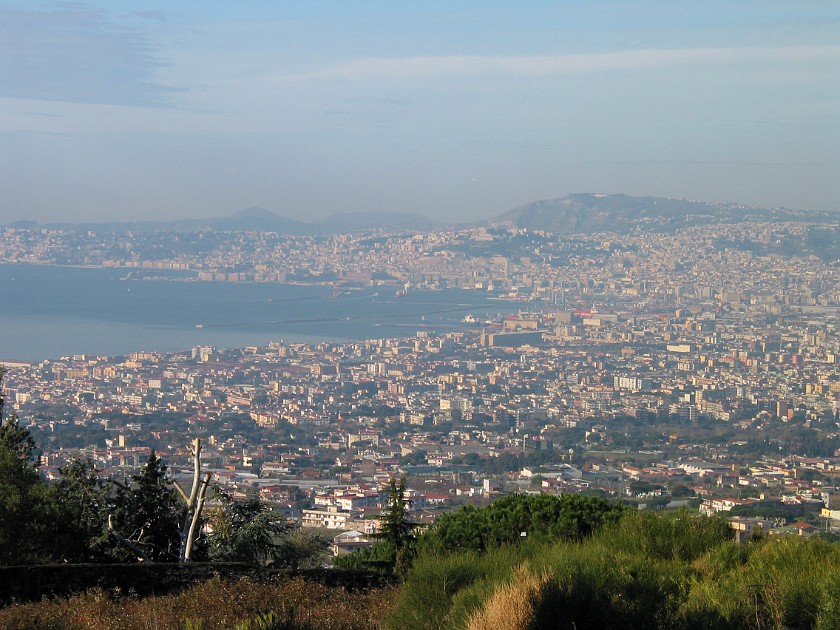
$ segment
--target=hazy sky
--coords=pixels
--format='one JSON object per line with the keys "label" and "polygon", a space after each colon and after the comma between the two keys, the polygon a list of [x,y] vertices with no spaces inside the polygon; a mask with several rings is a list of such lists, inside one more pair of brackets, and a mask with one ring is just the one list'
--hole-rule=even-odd
{"label": "hazy sky", "polygon": [[52,2],[0,0],[0,223],[12,220],[65,221],[225,216],[248,206],[261,206],[295,218],[314,218],[345,211],[400,211],[461,220],[490,217],[529,201],[579,192],[625,193],[840,211],[840,2],[834,0],[491,1],[388,1],[108,0]]}

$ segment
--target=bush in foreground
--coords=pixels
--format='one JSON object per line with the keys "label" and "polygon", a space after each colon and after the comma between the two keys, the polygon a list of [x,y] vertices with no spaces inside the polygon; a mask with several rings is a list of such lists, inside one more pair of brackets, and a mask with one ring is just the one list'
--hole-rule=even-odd
{"label": "bush in foreground", "polygon": [[840,627],[840,547],[821,540],[792,537],[766,538],[743,544],[734,542],[725,521],[684,512],[675,514],[629,513],[616,524],[607,524],[588,539],[572,542],[506,545],[478,553],[474,551],[440,554],[421,554],[408,575],[387,620],[393,629],[496,628],[515,630],[546,628],[692,629],[696,628],[749,629],[756,628],[825,630]]}
{"label": "bush in foreground", "polygon": [[392,590],[385,589],[362,593],[349,593],[343,589],[295,579],[276,585],[256,583],[247,579],[231,582],[215,579],[191,588],[179,594],[142,598],[110,596],[101,591],[92,591],[75,597],[54,599],[28,604],[16,604],[0,609],[0,628],[7,630],[145,630],[153,629],[192,630],[306,630],[320,628],[343,630],[365,630],[379,628],[378,620],[383,618],[392,598]]}

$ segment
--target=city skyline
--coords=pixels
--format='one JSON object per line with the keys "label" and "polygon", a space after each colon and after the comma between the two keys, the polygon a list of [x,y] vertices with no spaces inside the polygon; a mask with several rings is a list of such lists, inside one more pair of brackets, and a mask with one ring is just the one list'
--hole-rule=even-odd
{"label": "city skyline", "polygon": [[145,3],[143,12],[129,2],[28,3],[0,1],[3,70],[0,74],[0,133],[3,137],[0,222],[147,220],[224,216],[253,205],[296,219],[322,218],[340,212],[376,211],[417,213],[430,218],[466,221],[495,216],[523,203],[584,191],[672,197],[840,212],[836,174],[840,161],[838,5],[829,2],[722,4],[530,2],[512,7],[502,3],[244,3]]}

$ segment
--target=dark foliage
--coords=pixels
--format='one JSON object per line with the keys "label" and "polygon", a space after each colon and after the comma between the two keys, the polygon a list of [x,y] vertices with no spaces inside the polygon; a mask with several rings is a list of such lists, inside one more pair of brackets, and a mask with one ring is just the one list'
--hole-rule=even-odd
{"label": "dark foliage", "polygon": [[54,492],[39,475],[34,443],[25,428],[20,427],[17,417],[9,416],[0,425],[0,564],[10,565],[54,560],[60,552],[53,534],[54,528],[58,520],[57,507]]}
{"label": "dark foliage", "polygon": [[524,539],[534,542],[564,540],[580,540],[590,535],[606,523],[616,522],[628,507],[601,498],[567,494],[559,496],[544,495],[534,496],[514,495],[500,498],[487,507],[478,509],[467,506],[459,511],[442,515],[422,540],[422,548],[440,551],[468,550],[481,551],[495,547],[517,543]]}
{"label": "dark foliage", "polygon": [[221,505],[212,514],[210,520],[211,530],[207,542],[208,556],[214,561],[226,561],[245,562],[251,564],[266,564],[278,560],[283,545],[281,541],[289,532],[291,527],[283,516],[271,511],[268,506],[257,498],[253,498],[242,501],[235,501],[226,495],[221,493]]}
{"label": "dark foliage", "polygon": [[63,539],[63,548],[66,560],[73,562],[108,562],[116,553],[116,542],[107,529],[107,517],[113,508],[114,494],[111,487],[105,479],[101,478],[92,461],[73,460],[60,469],[61,478],[55,485],[56,490],[61,499],[60,503],[62,527],[58,528],[58,533]]}
{"label": "dark foliage", "polygon": [[404,573],[410,565],[415,552],[415,530],[417,526],[408,519],[408,512],[409,500],[405,498],[406,485],[405,478],[401,478],[398,483],[395,478],[390,480],[388,504],[382,514],[380,531],[376,536],[385,543],[388,553],[388,562],[392,571],[398,574]]}
{"label": "dark foliage", "polygon": [[[174,561],[178,559],[180,539],[180,523],[182,519],[182,509],[166,475],[166,466],[152,450],[147,461],[140,473],[132,476],[130,486],[126,489],[121,488],[114,500],[113,519],[114,525],[124,536],[144,550],[150,560],[165,561]],[[123,549],[122,554],[127,561],[135,556],[129,549]]]}

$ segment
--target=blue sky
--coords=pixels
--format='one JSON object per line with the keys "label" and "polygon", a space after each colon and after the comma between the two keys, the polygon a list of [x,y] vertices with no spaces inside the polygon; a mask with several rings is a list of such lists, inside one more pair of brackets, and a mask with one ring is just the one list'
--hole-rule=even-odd
{"label": "blue sky", "polygon": [[471,220],[493,216],[528,201],[579,192],[625,193],[840,211],[840,1],[775,1],[473,2],[136,1],[50,2],[0,0],[0,220],[91,221],[220,216],[254,205],[303,220],[352,211],[410,211],[438,219]]}

